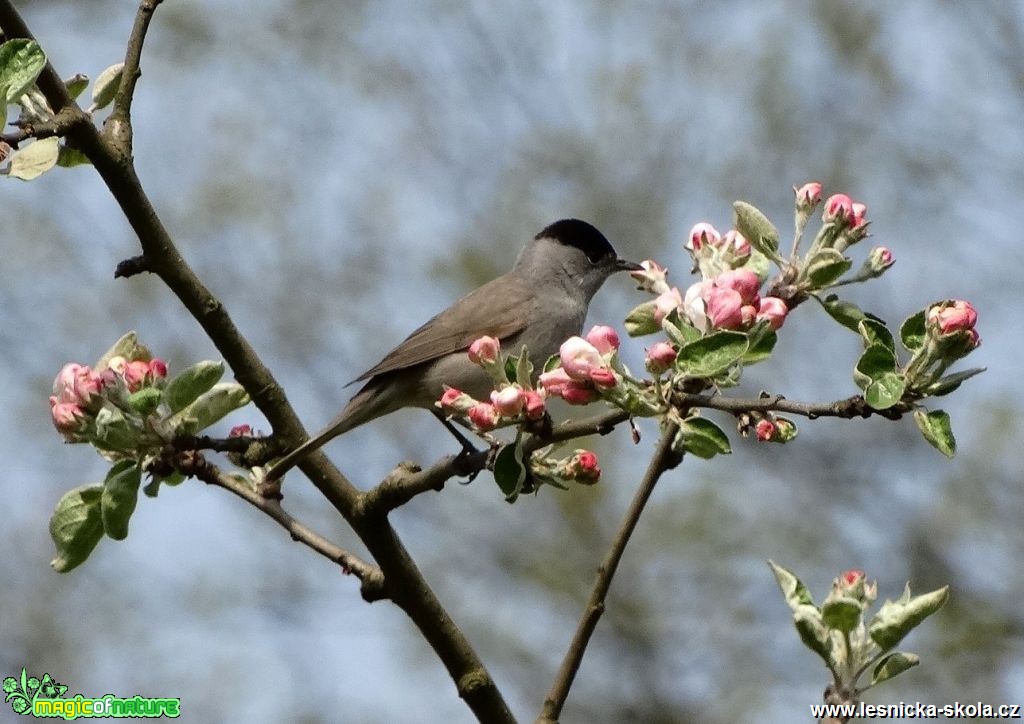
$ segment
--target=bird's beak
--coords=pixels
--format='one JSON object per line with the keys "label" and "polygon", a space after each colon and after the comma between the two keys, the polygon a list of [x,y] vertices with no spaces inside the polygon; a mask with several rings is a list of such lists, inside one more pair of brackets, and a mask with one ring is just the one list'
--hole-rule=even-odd
{"label": "bird's beak", "polygon": [[644,269],[640,264],[619,258],[615,263],[615,271],[638,271]]}

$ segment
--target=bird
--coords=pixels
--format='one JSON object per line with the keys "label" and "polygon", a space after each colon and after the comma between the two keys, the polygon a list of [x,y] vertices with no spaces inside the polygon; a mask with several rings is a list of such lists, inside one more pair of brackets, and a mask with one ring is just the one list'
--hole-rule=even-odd
{"label": "bird", "polygon": [[[273,464],[266,474],[267,481],[276,481],[302,458],[330,440],[369,421],[406,407],[424,408],[437,413],[435,405],[447,384],[479,399],[486,399],[493,384],[485,372],[468,358],[467,349],[477,339],[485,335],[498,339],[503,347],[517,353],[525,345],[534,368],[538,370],[568,337],[580,335],[591,300],[606,280],[616,272],[641,270],[641,265],[620,258],[604,235],[594,226],[580,219],[562,219],[545,227],[524,246],[511,270],[475,289],[419,327],[379,362],[350,383],[365,382],[341,412],[321,431]],[[449,429],[466,442],[448,423]]]}

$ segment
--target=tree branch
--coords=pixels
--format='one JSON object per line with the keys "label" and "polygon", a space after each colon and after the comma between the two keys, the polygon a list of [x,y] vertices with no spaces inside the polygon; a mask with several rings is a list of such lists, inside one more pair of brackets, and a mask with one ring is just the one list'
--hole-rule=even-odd
{"label": "tree branch", "polygon": [[[137,176],[130,155],[121,154],[102,137],[89,118],[69,96],[62,81],[48,61],[36,83],[55,112],[68,107],[76,120],[67,137],[88,157],[108,187],[138,237],[150,270],[161,278],[201,326],[234,372],[236,380],[243,386],[284,444],[295,444],[308,436],[280,385],[237,328],[230,316],[185,262],[152,205]],[[514,722],[511,712],[480,659],[434,593],[385,516],[363,514],[358,504],[360,492],[321,452],[307,456],[299,466],[318,489],[353,527],[384,574],[386,595],[410,617],[441,660],[461,695],[478,720],[492,722]],[[9,37],[34,38],[10,0],[0,0],[0,25]]]}
{"label": "tree branch", "polygon": [[142,50],[152,17],[157,7],[163,0],[141,0],[136,16],[134,25],[128,41],[121,81],[114,99],[112,111],[104,126],[104,135],[119,152],[129,158],[132,153],[132,142],[131,107],[137,82],[141,74],[140,66]]}
{"label": "tree branch", "polygon": [[775,411],[801,415],[811,419],[822,417],[834,417],[848,419],[859,417],[866,418],[876,415],[893,420],[900,419],[902,415],[912,409],[908,403],[901,403],[884,410],[877,410],[870,407],[861,395],[827,403],[806,403],[790,401],[779,395],[774,395],[752,399],[731,398],[718,395],[710,395],[676,393],[672,394],[672,404],[678,408],[701,407],[736,413],[752,411]]}
{"label": "tree branch", "polygon": [[624,551],[632,534],[661,474],[678,463],[678,457],[671,447],[679,427],[675,422],[667,422],[664,428],[654,455],[609,550],[600,566],[585,610],[543,706],[538,722],[542,724],[556,724],[587,647],[605,607],[605,599]]}
{"label": "tree branch", "polygon": [[178,454],[179,459],[175,467],[183,473],[189,474],[207,483],[227,490],[263,512],[288,531],[293,541],[301,543],[340,566],[345,572],[356,576],[361,582],[361,595],[368,602],[379,600],[384,597],[385,582],[383,574],[379,568],[364,561],[318,534],[294,518],[284,510],[279,501],[265,498],[243,481],[225,473],[217,467],[209,463],[199,453],[187,452]]}

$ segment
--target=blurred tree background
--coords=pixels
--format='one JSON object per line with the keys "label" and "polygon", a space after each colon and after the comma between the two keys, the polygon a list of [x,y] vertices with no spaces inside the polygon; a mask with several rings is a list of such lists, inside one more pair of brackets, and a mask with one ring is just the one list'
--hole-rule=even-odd
{"label": "blurred tree background", "polygon": [[[952,603],[905,643],[925,664],[869,696],[870,702],[1022,702],[1024,663],[1021,402],[1011,373],[1022,356],[1020,202],[1024,194],[1024,4],[1012,2],[670,1],[264,1],[164,2],[151,28],[134,112],[140,177],[180,248],[274,370],[311,431],[332,417],[352,392],[341,388],[432,313],[509,266],[524,240],[557,217],[578,216],[596,223],[627,258],[657,258],[686,286],[685,233],[701,219],[727,229],[733,199],[748,199],[788,229],[793,185],[814,179],[868,203],[876,242],[892,248],[899,261],[884,279],[849,291],[848,297],[892,323],[946,296],[975,302],[984,343],[969,361],[990,370],[941,403],[952,415],[961,450],[951,463],[927,446],[910,421],[803,421],[799,441],[783,448],[734,439],[734,455],[708,463],[690,459],[663,479],[633,541],[565,712],[565,722],[803,722],[827,683],[826,670],[799,643],[765,558],[796,569],[819,599],[841,569],[858,566],[880,581],[881,597],[952,584]],[[106,466],[88,447],[64,447],[50,425],[46,400],[53,375],[68,359],[90,363],[125,330],[133,329],[175,369],[217,354],[167,289],[146,275],[114,282],[113,265],[139,248],[127,224],[93,170],[83,167],[3,186],[0,327],[5,515],[0,533],[0,675],[47,671],[76,693],[182,697],[183,721],[457,722],[471,718],[439,663],[400,610],[361,602],[355,583],[287,539],[274,524],[224,493],[193,481],[140,503],[127,542],[104,541],[86,565],[65,577],[52,573],[46,520],[64,489],[101,478]],[[524,720],[535,715],[581,611],[591,579],[652,448],[651,425],[636,448],[625,430],[592,442],[606,471],[600,486],[504,502],[489,476],[417,499],[394,515],[398,530]],[[813,402],[850,395],[857,340],[809,304],[786,322],[776,357],[750,371],[738,393],[766,389]],[[128,2],[27,0],[18,4],[60,73],[96,73],[122,58],[133,11]],[[429,463],[453,445],[428,414],[409,411],[360,428],[327,448],[345,473],[367,488],[403,458]],[[297,473],[286,483],[286,503],[298,517],[347,546],[357,546],[310,485]],[[616,324],[641,297],[620,277],[599,293],[590,321]],[[627,363],[641,360],[642,342],[627,343]]]}

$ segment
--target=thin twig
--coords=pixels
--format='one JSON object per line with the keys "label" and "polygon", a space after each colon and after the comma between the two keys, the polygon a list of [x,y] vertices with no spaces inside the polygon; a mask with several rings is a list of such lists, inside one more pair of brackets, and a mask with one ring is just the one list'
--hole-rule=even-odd
{"label": "thin twig", "polygon": [[141,0],[127,46],[120,84],[114,99],[112,111],[104,126],[104,135],[124,157],[131,158],[133,133],[131,122],[131,107],[137,82],[142,73],[140,67],[142,51],[148,29],[156,8],[161,4],[162,0]]}
{"label": "thin twig", "polygon": [[804,416],[810,419],[821,417],[835,417],[847,419],[858,417],[866,418],[875,415],[894,420],[900,418],[912,408],[907,403],[901,403],[884,410],[878,410],[870,407],[861,395],[827,403],[807,403],[791,401],[779,395],[748,399],[733,398],[717,395],[708,395],[675,393],[672,397],[672,404],[679,408],[698,407],[713,409],[736,413],[752,411],[770,411],[785,412]]}
{"label": "thin twig", "polygon": [[605,607],[605,599],[624,551],[644,509],[662,473],[677,461],[672,445],[679,426],[672,421],[665,425],[654,455],[609,550],[600,566],[587,604],[572,640],[544,703],[538,722],[546,724],[557,722],[592,635]]}
{"label": "thin twig", "polygon": [[285,529],[294,541],[301,543],[340,566],[346,573],[350,573],[361,581],[361,595],[367,601],[375,601],[385,597],[385,583],[383,574],[378,567],[368,563],[323,537],[297,520],[284,510],[279,501],[264,498],[254,489],[241,480],[226,474],[217,467],[207,463],[203,472],[195,474],[198,478],[209,484],[225,489],[262,511]]}

